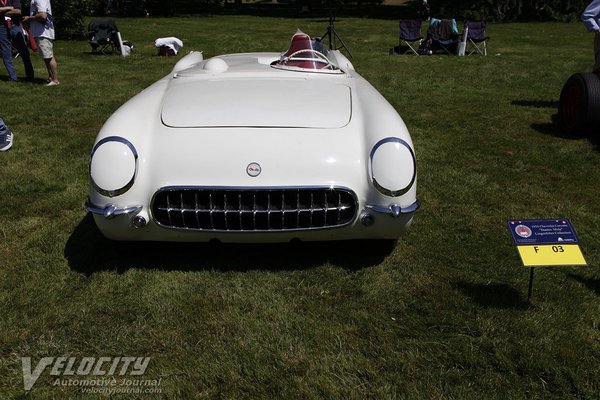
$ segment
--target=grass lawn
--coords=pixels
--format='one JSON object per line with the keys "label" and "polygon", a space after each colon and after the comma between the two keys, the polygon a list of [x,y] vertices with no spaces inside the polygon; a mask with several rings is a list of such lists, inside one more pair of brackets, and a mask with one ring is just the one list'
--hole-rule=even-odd
{"label": "grass lawn", "polygon": [[[566,138],[553,123],[561,87],[570,74],[592,68],[592,38],[580,24],[533,23],[489,25],[489,57],[389,56],[388,49],[397,44],[398,23],[394,20],[339,18],[335,27],[354,53],[354,67],[378,89],[403,116],[415,142],[419,172],[418,193],[423,205],[411,229],[388,253],[369,248],[369,242],[245,246],[221,245],[139,244],[122,253],[100,235],[82,206],[87,196],[89,155],[97,130],[122,103],[170,71],[177,58],[154,57],[153,39],[174,35],[184,40],[184,51],[203,50],[206,57],[232,52],[284,50],[297,27],[311,34],[322,34],[327,20],[263,18],[244,16],[208,16],[176,19],[138,19],[116,20],[124,39],[133,41],[137,52],[129,58],[90,55],[87,41],[55,42],[61,86],[48,88],[39,83],[9,83],[0,67],[0,115],[15,133],[15,146],[0,157],[0,398],[103,398],[107,396],[82,394],[79,387],[54,386],[56,377],[46,368],[31,391],[24,392],[21,357],[31,357],[34,365],[43,357],[152,357],[144,379],[161,379],[162,395],[130,394],[125,398],[286,398],[533,399],[598,398],[600,391],[600,157],[599,138]],[[570,218],[578,232],[589,268],[564,267],[537,271],[532,305],[526,302],[528,270],[522,267],[506,226],[507,218]],[[37,76],[45,79],[42,60],[34,56]]]}

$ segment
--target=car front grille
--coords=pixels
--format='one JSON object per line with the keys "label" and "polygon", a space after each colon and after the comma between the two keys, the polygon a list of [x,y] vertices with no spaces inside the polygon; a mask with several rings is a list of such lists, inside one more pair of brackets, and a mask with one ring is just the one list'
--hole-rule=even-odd
{"label": "car front grille", "polygon": [[268,188],[262,189],[248,188],[224,188],[173,187],[162,189],[155,194],[152,204],[152,210],[155,221],[161,226],[179,229],[209,231],[278,231],[320,229],[347,225],[353,220],[357,209],[355,195],[350,190],[341,188]]}

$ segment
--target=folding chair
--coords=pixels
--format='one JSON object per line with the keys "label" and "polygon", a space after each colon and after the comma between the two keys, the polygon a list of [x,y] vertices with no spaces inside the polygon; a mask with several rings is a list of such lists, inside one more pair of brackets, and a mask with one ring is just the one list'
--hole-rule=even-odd
{"label": "folding chair", "polygon": [[466,54],[470,55],[476,53],[486,56],[487,54],[487,41],[491,38],[485,36],[486,21],[464,21],[464,28],[467,29],[468,27],[467,37],[468,49]]}
{"label": "folding chair", "polygon": [[432,50],[440,49],[449,54],[456,54],[456,50],[459,40],[459,34],[455,19],[441,19],[431,18],[428,30],[428,37],[431,37],[432,41]]}
{"label": "folding chair", "polygon": [[94,20],[89,23],[88,28],[88,42],[92,48],[92,52],[97,52],[103,54],[111,54],[114,52],[121,53],[121,46],[118,37],[118,30],[116,24],[110,18],[105,20]]}
{"label": "folding chair", "polygon": [[[400,20],[399,25],[400,29],[399,42],[399,51],[403,46],[402,41],[409,48],[401,54],[405,54],[411,51],[416,55],[419,55],[417,51],[418,47],[421,43],[423,39],[421,32],[421,20],[415,19],[409,20]],[[417,50],[413,47],[418,41]]]}

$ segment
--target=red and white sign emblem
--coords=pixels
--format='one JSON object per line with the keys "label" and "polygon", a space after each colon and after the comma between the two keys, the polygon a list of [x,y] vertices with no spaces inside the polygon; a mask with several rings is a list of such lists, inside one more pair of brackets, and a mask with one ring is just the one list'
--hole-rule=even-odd
{"label": "red and white sign emblem", "polygon": [[254,177],[258,176],[261,172],[261,166],[257,163],[253,162],[248,165],[246,170],[248,175],[252,177]]}
{"label": "red and white sign emblem", "polygon": [[528,227],[524,225],[517,225],[515,228],[515,230],[516,234],[523,238],[529,238],[532,234],[532,230]]}

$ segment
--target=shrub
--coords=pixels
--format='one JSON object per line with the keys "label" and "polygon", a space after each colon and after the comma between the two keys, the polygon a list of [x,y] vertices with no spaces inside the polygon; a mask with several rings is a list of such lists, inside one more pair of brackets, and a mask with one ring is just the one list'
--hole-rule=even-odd
{"label": "shrub", "polygon": [[542,20],[553,21],[567,21],[577,19],[590,0],[432,0],[432,7],[436,15],[445,16],[450,16],[461,19],[481,19],[498,22],[521,21],[538,21]]}
{"label": "shrub", "polygon": [[[84,17],[90,14],[94,7],[96,0],[51,0],[51,5],[53,13],[55,29],[57,38],[64,39],[82,36],[85,30],[84,25]],[[29,15],[29,10],[30,0],[22,0],[24,14]]]}

